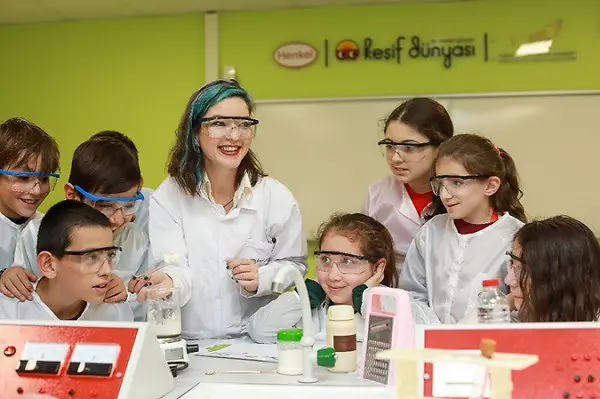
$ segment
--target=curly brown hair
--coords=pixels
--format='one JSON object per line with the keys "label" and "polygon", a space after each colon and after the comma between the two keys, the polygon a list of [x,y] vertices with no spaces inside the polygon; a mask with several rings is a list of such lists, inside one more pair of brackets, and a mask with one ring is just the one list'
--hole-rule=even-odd
{"label": "curly brown hair", "polygon": [[385,226],[371,217],[361,213],[335,213],[325,222],[320,225],[318,232],[318,249],[320,250],[323,240],[328,234],[333,233],[342,235],[353,242],[358,242],[363,255],[379,259],[385,259],[386,263],[384,271],[384,277],[381,284],[389,287],[396,288],[398,281],[398,271],[396,267],[396,257],[394,249],[393,239]]}
{"label": "curly brown hair", "polygon": [[535,221],[526,224],[516,233],[515,241],[522,249],[522,267],[519,280],[523,293],[523,304],[519,312],[519,319],[526,322],[557,322],[596,321],[600,312],[600,246],[594,234],[585,224],[568,216],[557,216],[545,220]]}

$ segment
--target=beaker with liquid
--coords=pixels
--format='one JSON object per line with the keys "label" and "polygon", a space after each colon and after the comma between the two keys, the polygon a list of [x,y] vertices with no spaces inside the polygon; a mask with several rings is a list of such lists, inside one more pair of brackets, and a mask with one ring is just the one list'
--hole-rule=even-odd
{"label": "beaker with liquid", "polygon": [[181,319],[181,309],[179,301],[179,288],[160,288],[149,288],[147,292],[147,301],[148,307],[147,316],[147,320],[153,327],[158,339],[165,338],[180,337],[182,328]]}

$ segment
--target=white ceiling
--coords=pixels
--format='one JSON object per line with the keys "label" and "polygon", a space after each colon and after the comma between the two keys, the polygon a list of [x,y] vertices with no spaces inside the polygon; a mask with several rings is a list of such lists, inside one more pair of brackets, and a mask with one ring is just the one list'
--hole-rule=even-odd
{"label": "white ceiling", "polygon": [[397,3],[416,1],[424,2],[461,1],[475,1],[473,0],[0,0],[0,24],[13,24],[30,23],[46,21],[55,21],[133,17],[155,15],[167,15],[193,13],[200,13],[208,11],[231,11],[291,8],[342,5]]}

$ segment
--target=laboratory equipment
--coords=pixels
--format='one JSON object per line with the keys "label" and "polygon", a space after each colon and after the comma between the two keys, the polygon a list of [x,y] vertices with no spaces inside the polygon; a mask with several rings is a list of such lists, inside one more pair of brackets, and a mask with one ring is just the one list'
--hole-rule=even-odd
{"label": "laboratory equipment", "polygon": [[359,374],[362,378],[383,384],[391,385],[394,379],[393,365],[386,359],[376,359],[376,353],[393,348],[409,348],[414,346],[414,325],[409,294],[404,290],[386,287],[374,287],[367,290],[366,301],[365,328],[364,337],[365,341],[362,348],[361,364]]}
{"label": "laboratory equipment", "polygon": [[174,389],[174,381],[153,332],[146,323],[70,321],[0,321],[0,390],[2,398],[12,398],[34,394],[43,394],[58,398],[129,399],[158,399]]}
{"label": "laboratory equipment", "polygon": [[182,325],[181,320],[181,309],[179,301],[179,287],[166,288],[162,287],[149,288],[147,292],[147,320],[152,326],[169,367],[176,371],[181,371],[189,366],[189,361],[187,343],[181,336]]}
{"label": "laboratory equipment", "polygon": [[326,327],[326,337],[327,345],[335,350],[337,357],[336,365],[328,370],[332,372],[354,372],[357,367],[357,350],[356,323],[354,315],[354,307],[349,305],[333,305],[328,307],[328,319]]}
{"label": "laboratory equipment", "polygon": [[277,372],[284,375],[301,375],[303,371],[303,357],[301,340],[303,335],[303,330],[299,329],[286,329],[278,331],[277,336],[278,361]]}
{"label": "laboratory equipment", "polygon": [[272,291],[276,293],[282,293],[285,288],[284,283],[285,278],[289,273],[293,279],[297,291],[299,295],[302,309],[302,318],[303,334],[301,342],[303,353],[303,374],[299,381],[305,383],[314,383],[319,380],[313,375],[313,347],[315,342],[310,305],[307,291],[303,276],[298,269],[290,265],[283,265],[276,273],[272,282]]}

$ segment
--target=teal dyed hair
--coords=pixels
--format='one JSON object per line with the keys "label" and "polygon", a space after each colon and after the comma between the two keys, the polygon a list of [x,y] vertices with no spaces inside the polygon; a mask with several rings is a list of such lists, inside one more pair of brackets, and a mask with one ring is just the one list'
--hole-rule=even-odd
{"label": "teal dyed hair", "polygon": [[[228,98],[237,97],[242,98],[246,103],[251,114],[254,110],[253,102],[250,96],[235,80],[217,80],[206,85],[194,93],[190,99],[180,122],[177,133],[177,142],[171,151],[171,159],[168,170],[170,175],[175,178],[182,187],[193,194],[193,189],[202,181],[204,173],[203,166],[203,154],[196,137],[201,126],[202,120],[211,107]],[[249,157],[255,159],[254,154],[250,152]],[[257,174],[262,174],[260,167]]]}

